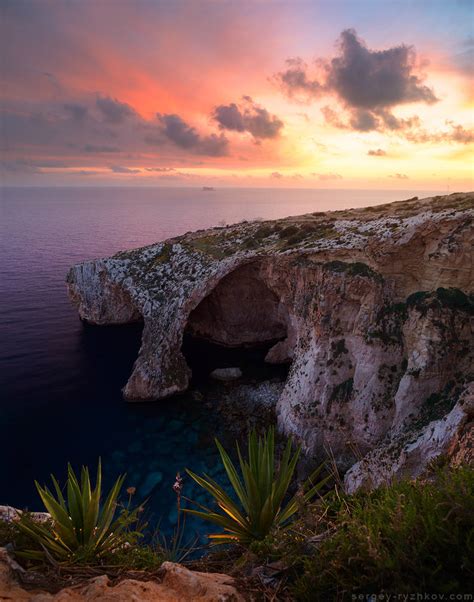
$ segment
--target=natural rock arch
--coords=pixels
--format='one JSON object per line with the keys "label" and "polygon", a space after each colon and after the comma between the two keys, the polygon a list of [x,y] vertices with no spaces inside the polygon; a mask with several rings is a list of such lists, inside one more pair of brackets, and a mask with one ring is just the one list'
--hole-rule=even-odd
{"label": "natural rock arch", "polygon": [[[150,246],[72,267],[67,278],[69,294],[83,320],[96,325],[125,323],[143,316],[144,325],[140,352],[123,393],[126,400],[156,400],[188,389],[190,372],[181,348],[186,327],[230,345],[247,345],[281,333],[281,315],[285,316],[287,337],[272,347],[265,361],[291,361],[291,367],[276,407],[279,429],[298,438],[307,457],[318,460],[327,447],[343,470],[355,461],[353,449],[364,458],[345,475],[348,489],[381,483],[399,475],[421,470],[429,460],[450,446],[465,421],[472,420],[472,382],[467,382],[472,361],[473,280],[472,239],[473,193],[406,201],[342,212],[316,213],[264,223],[248,222],[191,233]],[[225,303],[227,282],[235,283],[233,294]],[[210,328],[208,312],[217,317],[223,307],[224,311]]]}
{"label": "natural rock arch", "polygon": [[239,266],[222,277],[189,314],[183,330],[185,345],[192,339],[208,343],[222,348],[248,350],[255,348],[265,349],[267,363],[287,363],[291,359],[287,351],[290,320],[287,308],[265,280],[261,262],[251,262]]}
{"label": "natural rock arch", "polygon": [[278,297],[266,284],[260,273],[259,263],[251,263],[237,268],[222,278],[211,291],[190,313],[185,330],[194,335],[228,347],[244,346],[284,339],[287,334],[287,310]]}

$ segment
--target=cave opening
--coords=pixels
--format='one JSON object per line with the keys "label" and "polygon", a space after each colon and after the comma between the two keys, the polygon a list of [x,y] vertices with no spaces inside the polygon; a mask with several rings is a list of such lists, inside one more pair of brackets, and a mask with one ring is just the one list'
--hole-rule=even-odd
{"label": "cave opening", "polygon": [[238,268],[223,278],[190,314],[184,331],[182,351],[192,372],[191,385],[197,385],[209,382],[211,373],[216,369],[227,368],[240,368],[243,381],[285,380],[291,361],[291,351],[289,347],[289,321],[287,309],[276,294],[270,289],[261,276],[259,264],[253,263]]}
{"label": "cave opening", "polygon": [[182,350],[188,365],[192,371],[191,386],[197,386],[209,383],[211,373],[217,369],[238,367],[241,371],[245,381],[260,381],[277,379],[282,381],[286,380],[289,368],[289,363],[273,364],[266,362],[265,358],[269,351],[279,340],[239,347],[227,347],[185,332]]}

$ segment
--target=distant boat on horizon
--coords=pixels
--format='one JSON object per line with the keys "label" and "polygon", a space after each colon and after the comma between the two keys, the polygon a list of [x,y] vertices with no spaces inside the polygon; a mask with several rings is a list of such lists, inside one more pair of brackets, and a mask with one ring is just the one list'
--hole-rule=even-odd
{"label": "distant boat on horizon", "polygon": [[210,186],[203,186],[202,189],[202,191],[215,191],[215,188]]}

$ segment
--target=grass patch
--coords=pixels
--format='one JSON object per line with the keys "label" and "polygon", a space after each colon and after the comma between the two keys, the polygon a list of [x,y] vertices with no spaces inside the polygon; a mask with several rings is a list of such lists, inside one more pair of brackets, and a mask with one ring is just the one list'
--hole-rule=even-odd
{"label": "grass patch", "polygon": [[280,599],[307,602],[349,600],[356,594],[401,594],[419,592],[448,594],[473,591],[474,577],[474,472],[470,467],[450,468],[445,465],[436,468],[430,478],[413,481],[406,480],[368,492],[361,492],[351,496],[343,495],[336,490],[315,504],[302,508],[300,517],[291,530],[275,531],[263,541],[252,544],[251,553],[240,560],[245,570],[249,564],[260,566],[272,562],[284,568],[284,583],[280,590],[285,592]]}
{"label": "grass patch", "polygon": [[435,212],[439,212],[447,209],[451,209],[461,211],[463,210],[474,209],[474,196],[471,194],[462,195],[456,194],[446,196],[438,197],[434,197],[432,203],[432,210]]}
{"label": "grass patch", "polygon": [[187,241],[187,245],[188,245],[193,249],[211,256],[216,259],[222,259],[227,255],[233,253],[227,251],[219,246],[220,241],[218,236],[210,235],[199,238],[197,238]]}
{"label": "grass patch", "polygon": [[[18,520],[8,521],[0,521],[0,547],[4,547],[10,544],[19,549],[30,548],[35,549],[41,552],[41,548],[37,542],[26,534],[22,532],[18,526]],[[30,516],[26,511],[22,514]]]}
{"label": "grass patch", "polygon": [[292,224],[285,227],[278,232],[282,249],[288,249],[296,246],[304,241],[309,243],[318,240],[326,238],[336,238],[340,235],[335,230],[334,223],[320,223],[306,222],[298,225]]}
{"label": "grass patch", "polygon": [[337,261],[331,261],[324,264],[324,267],[328,270],[339,273],[346,273],[352,276],[359,276],[368,278],[372,278],[378,280],[382,280],[382,276],[376,272],[366,264],[362,262],[349,263],[335,260]]}
{"label": "grass patch", "polygon": [[158,255],[157,255],[153,261],[153,267],[158,266],[164,263],[167,263],[170,259],[172,251],[172,245],[168,243],[163,244],[163,245],[162,249]]}
{"label": "grass patch", "polygon": [[314,554],[303,559],[303,573],[296,579],[293,589],[296,599],[304,601],[340,599],[346,594],[361,593],[406,593],[416,591],[444,593],[455,593],[471,591],[474,579],[474,471],[469,468],[439,471],[434,482],[403,482],[371,492],[333,501],[325,506],[327,526],[335,530],[334,534],[324,540]]}

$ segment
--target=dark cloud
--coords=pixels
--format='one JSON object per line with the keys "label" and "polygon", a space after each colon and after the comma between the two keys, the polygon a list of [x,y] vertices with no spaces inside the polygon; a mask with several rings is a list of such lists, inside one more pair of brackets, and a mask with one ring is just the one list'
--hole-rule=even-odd
{"label": "dark cloud", "polygon": [[221,105],[216,107],[213,113],[213,117],[218,123],[221,128],[240,132],[244,132],[246,129],[241,111],[235,103],[231,103],[230,105]]}
{"label": "dark cloud", "polygon": [[411,130],[420,126],[420,120],[418,116],[413,116],[409,118],[398,118],[388,111],[379,109],[372,111],[361,109],[348,110],[347,115],[341,110],[338,112],[327,106],[320,109],[326,122],[338,128],[358,131],[362,132],[377,131],[398,131],[403,134]]}
{"label": "dark cloud", "polygon": [[300,57],[292,58],[286,60],[286,69],[276,74],[275,78],[287,95],[291,97],[297,96],[309,98],[318,96],[324,92],[324,87],[317,80],[309,78],[307,72],[308,66]]}
{"label": "dark cloud", "polygon": [[282,121],[274,115],[270,115],[266,109],[258,107],[254,105],[252,111],[245,111],[244,116],[244,120],[247,130],[252,134],[254,138],[260,139],[277,137],[284,125]]}
{"label": "dark cloud", "polygon": [[11,153],[14,149],[17,153],[24,152],[30,154],[33,147],[39,148],[43,157],[49,153],[61,156],[81,152],[88,154],[106,152],[117,152],[121,149],[117,143],[120,139],[120,146],[134,149],[139,142],[143,146],[139,132],[122,126],[114,126],[113,144],[106,144],[107,138],[111,138],[109,130],[89,111],[81,118],[75,108],[81,106],[71,102],[70,107],[74,107],[73,112],[65,108],[63,103],[58,104],[54,102],[44,103],[37,102],[32,111],[30,102],[16,106],[5,105],[0,113],[1,132],[0,139],[0,145],[3,150]]}
{"label": "dark cloud", "polygon": [[452,141],[464,144],[469,144],[474,142],[474,129],[466,130],[463,126],[450,122],[449,125],[451,126],[450,139]]}
{"label": "dark cloud", "polygon": [[196,129],[188,124],[179,116],[175,114],[162,115],[158,114],[157,116],[162,125],[163,133],[166,137],[175,143],[179,147],[187,149],[195,147],[200,143],[200,137]]}
{"label": "dark cloud", "polygon": [[164,138],[172,142],[177,146],[183,149],[210,156],[223,156],[227,154],[228,150],[228,139],[222,134],[212,134],[205,136],[198,133],[196,129],[183,120],[179,115],[173,114],[157,114],[159,125],[158,136],[147,136],[145,139],[148,144],[162,144]]}
{"label": "dark cloud", "polygon": [[110,97],[98,97],[96,101],[96,105],[105,119],[105,121],[111,124],[119,124],[136,114],[134,110],[131,106]]}
{"label": "dark cloud", "polygon": [[96,145],[90,144],[86,144],[83,150],[87,153],[113,153],[120,152],[120,148],[112,146]]}
{"label": "dark cloud", "polygon": [[324,117],[326,122],[339,128],[347,128],[348,126],[344,124],[339,115],[335,110],[328,106],[326,106],[321,108],[321,112]]}
{"label": "dark cloud", "polygon": [[37,174],[42,173],[40,169],[32,162],[28,160],[20,159],[15,160],[4,160],[0,161],[0,172],[5,172],[13,174]]}
{"label": "dark cloud", "polygon": [[406,180],[410,178],[405,174],[397,173],[395,174],[387,176],[394,179]]}
{"label": "dark cloud", "polygon": [[48,168],[61,168],[70,167],[70,165],[69,165],[63,161],[51,159],[52,160],[42,160],[36,161],[34,162],[37,167]]}
{"label": "dark cloud", "polygon": [[220,129],[242,132],[248,131],[256,140],[270,138],[276,138],[280,133],[284,125],[282,121],[276,116],[270,114],[267,110],[256,103],[250,97],[244,96],[243,103],[239,106],[234,103],[227,105],[220,105],[215,108],[212,115],[214,120],[218,123]]}
{"label": "dark cloud", "polygon": [[405,130],[420,126],[420,120],[418,116],[413,116],[409,118],[397,118],[391,113],[385,110],[376,110],[373,114],[380,118],[381,122],[378,123],[379,130],[384,128],[391,130]]}
{"label": "dark cloud", "polygon": [[351,129],[362,131],[369,131],[377,129],[379,123],[377,118],[372,112],[364,110],[357,110],[352,112],[349,124]]}
{"label": "dark cloud", "polygon": [[43,76],[48,80],[52,88],[54,96],[59,96],[61,93],[61,84],[60,84],[58,79],[53,73],[47,72],[43,72],[42,75]]}
{"label": "dark cloud", "polygon": [[63,104],[64,108],[73,120],[80,122],[84,120],[88,113],[88,107],[80,104],[70,103],[68,104]]}
{"label": "dark cloud", "polygon": [[380,157],[381,156],[385,156],[388,154],[384,150],[379,148],[379,149],[372,150],[372,149],[368,151],[367,155],[372,156]]}
{"label": "dark cloud", "polygon": [[112,166],[111,165],[110,170],[115,173],[126,174],[133,174],[140,173],[140,169],[133,169],[123,166],[115,165],[117,166]]}
{"label": "dark cloud", "polygon": [[212,135],[202,137],[199,145],[198,146],[198,152],[205,155],[210,156],[218,157],[219,156],[224,156],[228,154],[228,141],[226,137],[222,134],[218,135],[214,134],[210,134]]}
{"label": "dark cloud", "polygon": [[[155,145],[167,153],[167,161],[173,161],[177,154],[181,162],[185,160],[186,154],[220,157],[228,154],[229,144],[223,132],[205,134],[198,131],[178,115],[158,115],[158,119],[148,120],[142,118],[124,103],[102,96],[98,99],[94,96],[85,101],[78,102],[72,99],[67,102],[51,100],[45,101],[4,102],[0,114],[0,149],[17,157],[32,155],[34,148],[36,157],[42,156],[46,159],[59,157],[74,156],[77,166],[90,164],[90,156],[99,156],[124,152],[137,156],[144,152],[149,154],[150,150],[146,145]],[[127,165],[128,156],[114,161]]]}
{"label": "dark cloud", "polygon": [[21,111],[17,112],[5,110],[1,114],[1,120],[2,134],[0,138],[1,142],[1,148],[7,150],[16,149],[20,146],[27,145],[49,146],[57,136],[57,128],[54,128],[52,120],[47,118],[42,112],[35,111],[29,113]]}
{"label": "dark cloud", "polygon": [[418,118],[404,119],[396,118],[390,111],[395,107],[407,103],[420,102],[431,104],[438,101],[434,91],[423,83],[423,77],[417,73],[416,55],[413,47],[402,44],[381,51],[370,50],[353,29],[347,29],[341,33],[338,44],[339,52],[337,56],[320,61],[320,81],[309,77],[307,65],[300,59],[288,59],[286,70],[277,74],[276,79],[285,93],[290,96],[302,95],[308,98],[325,95],[335,95],[348,114],[348,119],[341,119],[331,107],[324,107],[322,111],[327,122],[337,127],[365,132],[376,130],[406,130],[414,127]]}
{"label": "dark cloud", "polygon": [[149,134],[144,137],[144,140],[146,144],[153,146],[160,146],[166,143],[166,139],[159,130],[155,133]]}
{"label": "dark cloud", "polygon": [[72,172],[71,172],[67,175],[71,175],[88,176],[99,175],[101,172],[93,170],[80,170]]}
{"label": "dark cloud", "polygon": [[280,172],[272,172],[270,176],[272,178],[276,179],[280,179],[284,177]]}
{"label": "dark cloud", "polygon": [[373,110],[379,108],[392,107],[400,104],[414,102],[434,103],[438,100],[432,90],[422,83],[421,77],[415,74],[416,61],[415,52],[412,46],[401,45],[381,51],[370,51],[352,28],[342,32],[339,41],[340,55],[330,61],[326,86],[336,92],[341,99],[350,107]]}
{"label": "dark cloud", "polygon": [[445,131],[437,132],[430,132],[424,129],[420,128],[406,134],[406,138],[411,142],[418,143],[442,143],[444,142],[462,144],[469,144],[474,143],[474,129],[466,129],[461,125],[447,120],[446,124],[450,129]]}
{"label": "dark cloud", "polygon": [[12,173],[25,174],[40,174],[45,173],[42,168],[66,168],[71,166],[64,161],[52,159],[42,159],[33,161],[29,159],[23,158],[24,159],[4,160],[0,161],[0,171]]}

